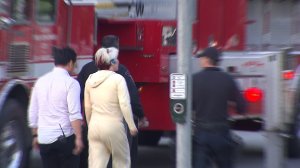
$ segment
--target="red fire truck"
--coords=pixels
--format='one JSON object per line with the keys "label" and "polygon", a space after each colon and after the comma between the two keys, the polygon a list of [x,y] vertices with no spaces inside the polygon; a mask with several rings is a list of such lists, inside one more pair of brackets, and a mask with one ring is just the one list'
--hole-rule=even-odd
{"label": "red fire truck", "polygon": [[61,47],[68,45],[73,47],[79,55],[78,59],[79,68],[89,60],[93,54],[94,42],[95,19],[94,3],[79,3],[73,6],[71,1],[55,0],[0,0],[0,81],[1,87],[0,100],[0,163],[1,167],[24,167],[28,164],[29,154],[31,146],[31,132],[27,126],[27,109],[30,92],[30,88],[37,78],[48,71],[53,67],[53,60],[51,55],[53,46]]}
{"label": "red fire truck", "polygon": [[[122,17],[122,11],[120,10],[112,14],[108,12],[108,9],[97,9],[97,37],[99,42],[104,35],[114,34],[120,37],[120,62],[127,66],[140,90],[140,94],[144,110],[150,126],[142,130],[139,135],[139,140],[141,144],[153,145],[157,143],[163,133],[167,131],[171,131],[175,130],[175,125],[171,118],[169,110],[169,74],[173,70],[176,63],[176,3],[170,0],[160,1],[155,0],[151,2],[147,1],[143,1],[145,7],[140,10],[141,6],[136,6],[141,12],[132,17]],[[228,40],[234,40],[239,41],[231,50],[242,50],[244,47],[246,8],[246,1],[227,1],[219,4],[219,1],[203,1],[199,0],[197,6],[198,8],[194,24],[193,41],[195,51],[207,47],[209,39],[218,41],[220,45],[224,45]],[[229,7],[237,10],[225,12]],[[119,12],[121,16],[114,16]],[[98,43],[96,48],[100,47]],[[153,12],[154,8],[157,11]]]}
{"label": "red fire truck", "polygon": [[[143,107],[150,124],[140,132],[140,141],[150,144],[156,144],[163,132],[175,130],[175,126],[171,119],[169,108],[169,74],[176,69],[176,0],[126,0],[115,3],[109,3],[93,0],[0,0],[0,85],[2,89],[0,95],[0,165],[6,167],[23,167],[28,164],[29,153],[31,146],[31,133],[27,126],[26,111],[28,104],[30,88],[37,78],[53,68],[53,61],[51,54],[53,46],[72,46],[78,54],[78,72],[83,65],[91,60],[94,51],[100,47],[99,42],[104,35],[111,34],[119,35],[120,41],[120,60],[130,71],[139,89]],[[296,48],[299,44],[297,40],[300,30],[295,30],[285,33],[289,35],[288,39],[295,39],[286,43],[276,43],[277,23],[275,18],[281,16],[275,6],[283,6],[286,11],[294,11],[289,9],[298,7],[286,3],[300,3],[294,2],[231,0],[224,1],[214,0],[198,0],[194,5],[196,9],[193,28],[193,42],[195,51],[205,48],[210,41],[217,41],[220,46],[232,51],[255,50],[266,50],[284,46],[292,46]],[[249,114],[256,114],[242,117],[238,116],[232,116],[233,125],[241,129],[261,130],[263,121],[262,115],[264,103],[260,102],[256,104],[252,102],[250,109],[255,111]],[[298,24],[295,11],[295,17],[282,15],[286,19],[290,19],[289,25]],[[259,61],[250,60],[240,67],[249,67],[256,66]],[[247,92],[250,101],[257,92]],[[240,66],[233,65],[230,70]],[[256,14],[261,12],[262,16]],[[247,88],[243,87],[245,93]],[[259,12],[252,12],[254,9]],[[228,43],[233,44],[228,47]]]}

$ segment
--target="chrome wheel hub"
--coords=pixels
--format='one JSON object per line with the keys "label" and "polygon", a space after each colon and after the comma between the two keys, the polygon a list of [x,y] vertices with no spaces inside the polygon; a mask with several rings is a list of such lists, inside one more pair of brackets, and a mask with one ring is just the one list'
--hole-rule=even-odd
{"label": "chrome wheel hub", "polygon": [[0,131],[0,165],[7,168],[18,168],[21,163],[23,152],[20,144],[22,140],[18,137],[16,136],[20,134],[17,132],[19,127],[18,126],[16,121],[11,121],[7,123],[6,123]]}

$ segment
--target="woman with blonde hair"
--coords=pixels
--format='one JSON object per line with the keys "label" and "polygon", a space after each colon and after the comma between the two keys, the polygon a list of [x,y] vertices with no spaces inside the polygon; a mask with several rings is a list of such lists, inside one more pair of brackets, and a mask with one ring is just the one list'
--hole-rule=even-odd
{"label": "woman with blonde hair", "polygon": [[84,95],[85,99],[84,101],[86,117],[88,125],[89,155],[89,168],[106,168],[110,155],[112,155],[114,168],[130,168],[130,157],[129,146],[124,126],[123,117],[128,124],[131,135],[137,135],[137,129],[134,123],[130,102],[130,99],[125,80],[121,75],[114,72],[118,70],[119,63],[118,58],[118,49],[112,47],[110,48],[100,48],[95,55],[95,64],[99,70],[95,73],[90,75],[86,82]]}

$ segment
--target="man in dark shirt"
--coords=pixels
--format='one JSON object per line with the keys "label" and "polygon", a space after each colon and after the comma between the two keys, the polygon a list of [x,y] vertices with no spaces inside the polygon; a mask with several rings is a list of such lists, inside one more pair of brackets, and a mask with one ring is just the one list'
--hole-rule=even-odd
{"label": "man in dark shirt", "polygon": [[194,116],[193,155],[193,168],[205,168],[210,166],[212,159],[219,168],[229,168],[233,167],[233,144],[230,133],[230,127],[228,121],[228,113],[227,109],[229,104],[235,104],[236,111],[241,114],[245,112],[246,104],[234,79],[228,74],[222,71],[217,65],[219,62],[221,54],[215,47],[209,47],[196,56],[200,59],[200,64],[203,70],[193,75],[193,99],[192,106],[195,113]]}
{"label": "man in dark shirt", "polygon": [[[131,105],[135,122],[137,127],[139,126],[137,125],[143,125],[146,120],[144,116],[144,113],[140,102],[139,95],[137,88],[133,79],[128,70],[124,65],[120,64],[119,65],[119,70],[116,72],[121,75],[125,78],[129,93]],[[84,97],[84,93],[85,83],[90,74],[97,72],[98,70],[95,64],[95,63],[94,59],[92,61],[83,66],[83,67],[79,73],[77,79],[78,80],[81,87],[81,100],[83,101]],[[127,135],[130,147],[131,163],[131,167],[134,168],[136,167],[137,158],[138,142],[138,136],[132,137],[129,132],[128,130],[128,135]],[[101,43],[102,47],[106,48],[113,47],[119,49],[119,40],[117,36],[113,35],[108,35],[104,36]],[[85,143],[86,148],[84,150],[81,155],[80,168],[87,168],[88,162],[88,150],[87,145],[88,147],[87,136],[87,125],[84,129],[83,127],[84,132],[83,135]],[[109,163],[108,167],[111,167],[111,163]]]}

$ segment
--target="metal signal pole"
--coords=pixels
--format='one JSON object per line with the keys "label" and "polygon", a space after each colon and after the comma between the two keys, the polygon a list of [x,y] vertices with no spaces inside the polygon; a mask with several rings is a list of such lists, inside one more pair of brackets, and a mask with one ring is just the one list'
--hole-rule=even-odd
{"label": "metal signal pole", "polygon": [[191,141],[192,143],[191,136],[191,116],[192,112],[191,105],[192,100],[191,99],[192,88],[191,81],[191,71],[190,66],[191,68],[192,46],[192,26],[194,18],[195,11],[195,5],[194,0],[178,0],[177,7],[178,12],[177,19],[177,43],[178,63],[177,61],[178,73],[186,74],[186,106],[184,110],[186,114],[185,122],[176,124],[176,151],[177,149],[176,156],[176,168],[192,168],[191,160],[192,162]]}

